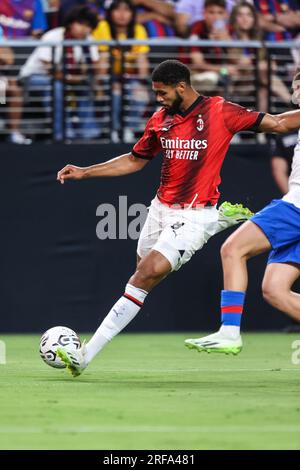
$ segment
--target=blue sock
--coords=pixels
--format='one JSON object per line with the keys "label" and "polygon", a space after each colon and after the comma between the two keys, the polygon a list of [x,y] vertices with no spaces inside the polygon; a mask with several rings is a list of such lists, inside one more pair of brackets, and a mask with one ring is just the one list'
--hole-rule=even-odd
{"label": "blue sock", "polygon": [[245,298],[245,292],[234,291],[228,290],[221,290],[221,317],[222,325],[227,326],[240,326],[243,309],[244,302]]}

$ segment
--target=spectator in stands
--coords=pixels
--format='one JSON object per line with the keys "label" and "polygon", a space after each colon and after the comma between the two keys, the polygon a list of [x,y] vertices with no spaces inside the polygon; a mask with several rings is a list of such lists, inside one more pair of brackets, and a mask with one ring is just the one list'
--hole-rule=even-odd
{"label": "spectator in stands", "polygon": [[[42,33],[47,28],[47,24],[41,1],[42,0],[0,0],[0,26],[3,30],[3,34],[6,39],[17,39],[33,37],[39,37]],[[24,50],[15,48],[12,52],[13,61],[10,65],[10,71],[6,70],[7,75],[9,72],[8,93],[8,125],[10,132],[9,141],[18,144],[28,144],[32,141],[25,137],[20,131],[20,125],[23,112],[23,107],[22,90],[19,86],[16,79],[20,67],[24,62],[22,55],[24,55]]]}
{"label": "spectator in stands", "polygon": [[[179,0],[176,4],[175,11],[175,25],[178,35],[184,37],[189,36],[191,29],[192,24],[196,22],[200,21],[204,19],[204,8],[205,0]],[[236,3],[236,0],[226,0],[226,9],[229,14],[231,10]]]}
{"label": "spectator in stands", "polygon": [[[137,22],[143,25],[147,32],[148,38],[159,38],[170,39],[178,35],[175,28],[175,5],[177,0],[131,0],[136,7],[137,11]],[[178,56],[178,46],[175,46],[172,40],[167,43],[163,47],[159,46],[151,45],[151,61],[153,67],[162,60]]]}
{"label": "spectator in stands", "polygon": [[[245,97],[253,95],[257,87],[255,72],[255,66],[258,65],[259,89],[259,109],[264,112],[268,112],[268,86],[267,67],[266,52],[263,48],[258,50],[258,62],[256,65],[256,54],[254,48],[243,47],[245,48],[235,48],[230,50],[230,61],[238,68],[237,81],[235,85],[235,93]],[[242,41],[261,40],[263,33],[259,26],[258,16],[254,6],[245,1],[242,1],[233,8],[230,18],[230,26],[232,39]],[[281,79],[275,74],[276,70],[276,64],[272,61],[271,90],[285,104],[290,103],[290,92]],[[247,103],[242,104],[247,105]]]}
{"label": "spectator in stands", "polygon": [[38,37],[47,29],[47,24],[45,14],[42,5],[41,0],[1,0],[0,5],[0,26],[2,26],[4,32],[4,36],[9,39],[22,38],[31,36]]}
{"label": "spectator in stands", "polygon": [[[9,136],[8,138],[9,142],[19,144],[31,144],[31,139],[26,138],[20,131],[20,126],[21,122],[23,105],[22,90],[18,85],[15,77],[13,68],[14,64],[14,54],[12,49],[8,47],[0,47],[0,78],[2,82],[2,87],[5,83],[5,89],[8,120],[6,120],[6,126],[8,130]],[[0,40],[3,40],[3,30],[0,25]]]}
{"label": "spectator in stands", "polygon": [[[106,76],[109,72],[112,76],[112,124],[113,128],[112,139],[115,143],[119,141],[121,128],[122,98],[121,93],[121,82],[125,79],[125,91],[127,95],[128,108],[129,112],[125,115],[124,142],[133,142],[135,139],[134,132],[140,125],[146,106],[148,99],[148,92],[144,82],[149,75],[149,67],[147,55],[150,48],[146,45],[136,45],[127,47],[124,54],[124,70],[122,70],[122,51],[118,48],[112,48],[112,61],[110,61],[110,54],[108,46],[100,46],[101,56],[100,60],[101,66],[101,76]],[[136,22],[136,10],[133,4],[128,0],[113,0],[107,11],[107,19],[100,22],[93,34],[94,38],[98,40],[104,40],[117,39],[119,40],[133,38],[139,40],[147,39],[147,34],[145,28]]]}
{"label": "spectator in stands", "polygon": [[174,3],[177,0],[132,0],[133,5],[137,7],[137,22],[143,25],[147,31],[148,37],[171,37],[176,36],[174,25],[175,12]]}
{"label": "spectator in stands", "polygon": [[264,32],[264,40],[275,41],[290,40],[299,32],[300,22],[300,6],[298,0],[254,0],[254,4],[259,16],[260,25]]}
{"label": "spectator in stands", "polygon": [[99,21],[104,18],[105,14],[105,9],[104,4],[105,0],[59,0],[60,6],[59,4],[58,19],[58,25],[63,24],[66,14],[72,9],[77,6],[87,6],[98,15],[98,19]]}
{"label": "spectator in stands", "polygon": [[277,48],[276,43],[291,40],[299,33],[300,21],[300,5],[299,0],[254,0],[254,4],[259,16],[259,21],[264,33],[263,40],[274,41],[274,47],[267,52],[272,54],[274,65],[276,62],[276,73],[285,83],[290,83],[293,75],[296,63],[294,62],[293,51],[289,48]]}
{"label": "spectator in stands", "polygon": [[59,19],[58,21],[59,15],[59,11],[61,0],[42,0],[43,4],[43,9],[46,16],[47,21],[49,30],[59,26]]}
{"label": "spectator in stands", "polygon": [[[229,63],[226,48],[212,45],[212,46],[203,48],[197,47],[191,47],[191,58],[193,74],[192,75],[192,82],[195,88],[200,90],[202,94],[212,92],[217,85],[228,85],[229,78],[237,74],[237,67]],[[204,19],[197,22],[192,25],[191,34],[190,38],[192,39],[231,40],[228,24],[228,15],[225,0],[205,0],[204,5]]]}
{"label": "spectator in stands", "polygon": [[[90,82],[98,71],[99,52],[96,46],[85,47],[81,46],[67,47],[63,50],[62,46],[55,47],[54,52],[50,46],[40,46],[34,50],[21,70],[20,77],[26,88],[39,87],[43,96],[45,105],[49,108],[52,102],[51,93],[51,86],[54,77],[55,112],[54,127],[54,133],[56,140],[61,140],[63,136],[63,124],[65,124],[66,137],[70,139],[79,137],[88,139],[96,137],[100,131],[95,126],[93,99],[91,95],[92,88]],[[59,43],[63,40],[82,40],[91,38],[90,34],[98,23],[97,15],[87,7],[76,7],[65,17],[65,27],[60,27],[47,32],[40,41],[53,41]],[[67,105],[66,122],[63,121],[64,91]],[[54,55],[54,64],[52,64],[52,55]]]}

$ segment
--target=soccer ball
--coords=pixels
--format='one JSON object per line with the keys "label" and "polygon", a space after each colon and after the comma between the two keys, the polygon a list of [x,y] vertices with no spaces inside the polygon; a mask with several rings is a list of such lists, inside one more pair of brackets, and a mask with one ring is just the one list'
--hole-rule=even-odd
{"label": "soccer ball", "polygon": [[74,331],[67,327],[60,326],[56,326],[46,331],[42,336],[40,340],[40,347],[39,351],[41,357],[46,364],[55,368],[65,368],[66,366],[57,355],[56,352],[59,347],[63,347],[67,350],[71,352],[80,348],[81,346],[81,342],[79,337]]}

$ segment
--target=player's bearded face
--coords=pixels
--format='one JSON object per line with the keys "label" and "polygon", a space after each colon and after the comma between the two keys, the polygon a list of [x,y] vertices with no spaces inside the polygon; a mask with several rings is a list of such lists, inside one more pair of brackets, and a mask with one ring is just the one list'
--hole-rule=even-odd
{"label": "player's bearded face", "polygon": [[175,90],[175,98],[171,104],[167,109],[168,113],[171,114],[175,114],[179,112],[180,111],[180,107],[182,103],[183,99],[181,95],[179,94],[177,90]]}
{"label": "player's bearded face", "polygon": [[166,109],[169,114],[174,114],[179,112],[183,101],[183,98],[179,92],[176,86],[166,85],[160,82],[153,82],[153,90],[156,95],[156,99],[159,104]]}

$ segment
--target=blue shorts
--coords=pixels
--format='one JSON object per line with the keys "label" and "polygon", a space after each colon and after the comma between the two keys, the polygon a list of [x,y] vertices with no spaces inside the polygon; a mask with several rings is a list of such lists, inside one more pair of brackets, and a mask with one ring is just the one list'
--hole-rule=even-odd
{"label": "blue shorts", "polygon": [[260,227],[270,242],[272,249],[269,256],[268,263],[285,263],[292,262],[300,265],[300,209],[291,203],[281,200],[274,200],[264,208],[253,216],[250,220]]}

